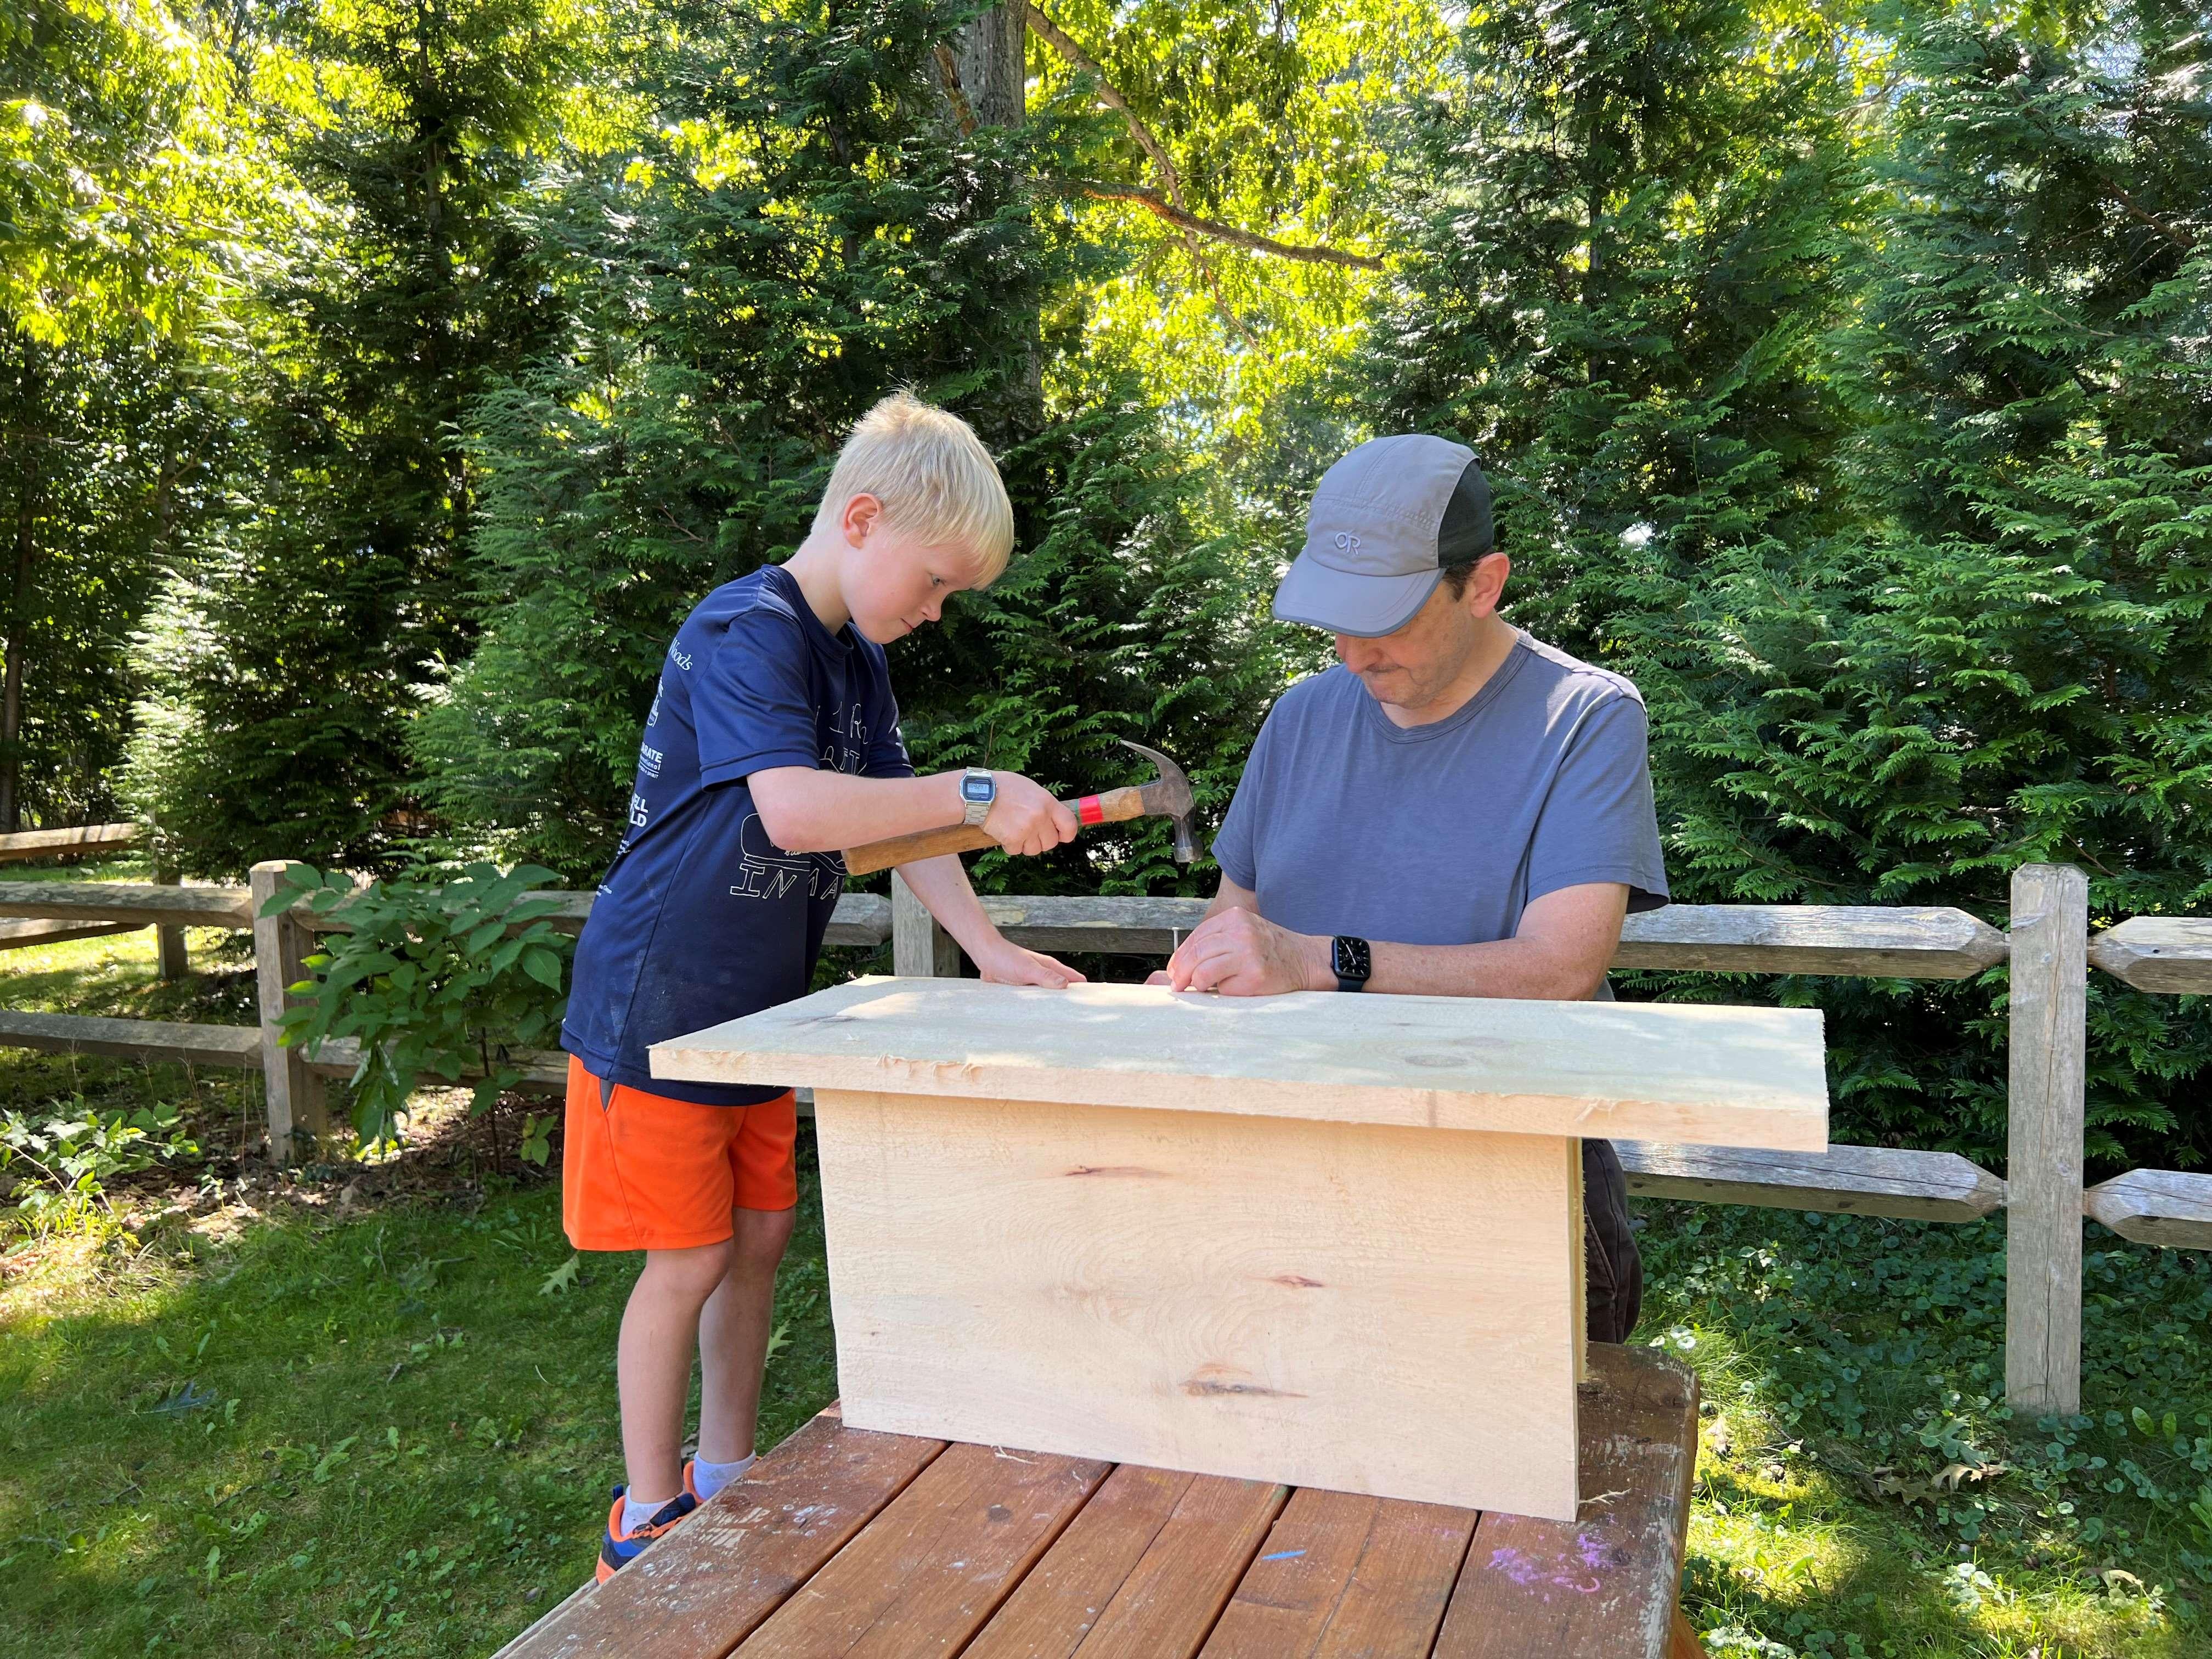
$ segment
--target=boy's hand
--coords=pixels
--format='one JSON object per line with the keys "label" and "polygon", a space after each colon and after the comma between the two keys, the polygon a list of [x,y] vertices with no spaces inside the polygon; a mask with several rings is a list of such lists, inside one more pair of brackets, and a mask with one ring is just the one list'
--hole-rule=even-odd
{"label": "boy's hand", "polygon": [[[1017,772],[994,772],[998,794],[981,826],[1009,854],[1034,857],[1075,838],[1079,828],[1076,816],[1039,785]],[[1021,984],[1037,981],[1012,981]]]}
{"label": "boy's hand", "polygon": [[981,979],[987,982],[1062,988],[1072,984],[1085,982],[1085,976],[1048,956],[1025,949],[1000,936],[979,955],[972,955]]}

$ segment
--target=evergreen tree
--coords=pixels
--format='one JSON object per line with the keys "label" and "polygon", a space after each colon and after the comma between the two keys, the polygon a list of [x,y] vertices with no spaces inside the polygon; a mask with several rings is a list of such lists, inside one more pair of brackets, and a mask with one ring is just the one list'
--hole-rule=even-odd
{"label": "evergreen tree", "polygon": [[390,0],[329,0],[304,21],[301,41],[321,74],[325,105],[306,113],[288,160],[322,205],[307,248],[264,289],[267,324],[241,376],[253,401],[252,467],[235,483],[247,508],[174,577],[140,650],[155,694],[143,710],[131,766],[134,796],[157,821],[170,859],[189,872],[232,875],[257,859],[290,855],[327,865],[376,867],[414,816],[416,790],[404,741],[424,681],[465,648],[471,631],[465,561],[477,489],[465,449],[468,408],[495,374],[540,347],[554,319],[532,243],[514,211],[552,126],[574,53],[542,0],[458,0],[426,7]]}
{"label": "evergreen tree", "polygon": [[[945,624],[895,653],[908,738],[921,764],[980,757],[1070,785],[1130,764],[1107,735],[1123,731],[1232,768],[1258,711],[1233,681],[1244,582],[1217,580],[1223,554],[1206,542],[1199,486],[1152,444],[1150,416],[1113,387],[1057,386],[1049,412],[1030,390],[1037,315],[1091,257],[1024,188],[1025,173],[1059,171],[1060,124],[969,130],[946,107],[934,53],[954,14],[918,0],[876,0],[790,13],[733,4],[702,14],[664,87],[663,138],[637,163],[577,181],[558,225],[579,325],[565,350],[483,404],[485,638],[416,735],[437,802],[454,821],[500,834],[509,850],[588,879],[617,840],[641,726],[668,636],[705,592],[793,549],[806,532],[833,454],[854,420],[890,387],[905,384],[966,414],[1004,459],[1026,555],[993,593],[956,599]],[[1097,881],[1070,851],[1059,879]]]}

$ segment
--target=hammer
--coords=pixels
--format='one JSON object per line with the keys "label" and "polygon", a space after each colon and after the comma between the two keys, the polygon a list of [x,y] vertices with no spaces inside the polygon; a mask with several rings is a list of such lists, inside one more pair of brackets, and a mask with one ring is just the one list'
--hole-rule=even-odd
{"label": "hammer", "polygon": [[[1117,740],[1155,765],[1158,776],[1139,786],[1125,787],[1063,802],[1085,826],[1149,816],[1168,816],[1174,824],[1174,856],[1179,863],[1190,864],[1195,852],[1192,825],[1194,799],[1186,774],[1163,753],[1125,739]],[[884,839],[846,850],[842,855],[848,874],[857,876],[925,858],[995,846],[995,841],[983,828],[963,823]]]}

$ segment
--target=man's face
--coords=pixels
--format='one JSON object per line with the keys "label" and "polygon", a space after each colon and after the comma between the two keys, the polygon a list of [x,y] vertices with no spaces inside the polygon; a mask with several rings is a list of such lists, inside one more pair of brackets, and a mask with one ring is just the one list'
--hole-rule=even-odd
{"label": "man's face", "polygon": [[1480,620],[1494,611],[1504,576],[1504,556],[1489,555],[1481,562],[1460,595],[1455,597],[1448,582],[1440,582],[1421,610],[1406,625],[1390,635],[1370,639],[1340,634],[1334,636],[1337,654],[1378,702],[1415,710],[1429,706],[1445,694],[1464,671],[1479,647]]}

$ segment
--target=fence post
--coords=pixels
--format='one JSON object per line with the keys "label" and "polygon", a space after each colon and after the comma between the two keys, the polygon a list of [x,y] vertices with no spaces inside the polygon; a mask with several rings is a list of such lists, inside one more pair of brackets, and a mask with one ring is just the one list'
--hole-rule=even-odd
{"label": "fence post", "polygon": [[290,1164],[300,1156],[296,1137],[318,1138],[328,1131],[323,1079],[307,1066],[302,1050],[279,1046],[277,1022],[287,1005],[286,988],[308,976],[302,960],[313,951],[312,933],[289,914],[264,917],[260,913],[292,864],[287,860],[254,864],[250,872],[262,1060],[265,1085],[270,1158],[274,1164]]}
{"label": "fence post", "polygon": [[[159,977],[164,981],[173,981],[185,976],[188,972],[188,955],[185,927],[181,925],[157,925],[155,928]],[[157,866],[153,878],[158,884],[180,885],[180,876],[173,871],[165,871]]]}
{"label": "fence post", "polygon": [[907,884],[896,868],[892,872],[892,936],[894,974],[902,976],[957,977],[960,973],[961,953],[956,942],[946,933]]}
{"label": "fence post", "polygon": [[2030,864],[2014,871],[2010,889],[2009,1079],[2007,1186],[2008,1253],[2006,1379],[2008,1400],[2027,1416],[2075,1414],[2080,1405],[2087,901],[2086,876],[2071,866]]}

